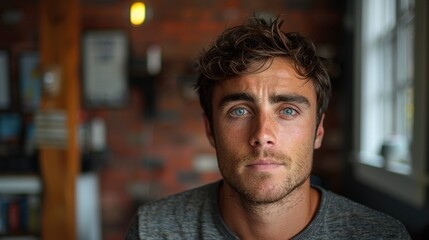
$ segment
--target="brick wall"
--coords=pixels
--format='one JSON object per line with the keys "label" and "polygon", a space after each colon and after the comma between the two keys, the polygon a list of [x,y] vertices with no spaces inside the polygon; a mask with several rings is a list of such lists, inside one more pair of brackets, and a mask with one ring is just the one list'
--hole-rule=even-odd
{"label": "brick wall", "polygon": [[[143,25],[134,27],[129,24],[128,13],[131,0],[88,0],[82,2],[82,32],[94,30],[120,30],[127,33],[130,45],[129,88],[129,99],[124,107],[117,109],[82,109],[83,120],[88,121],[98,117],[105,121],[107,132],[107,150],[96,167],[99,174],[103,239],[112,240],[123,239],[123,235],[129,221],[139,204],[215,180],[219,178],[218,170],[210,170],[210,162],[216,168],[214,152],[206,139],[200,108],[194,95],[189,94],[189,84],[195,77],[191,71],[192,62],[202,48],[208,45],[224,28],[241,22],[255,11],[274,14],[286,13],[285,31],[299,31],[315,40],[322,53],[334,60],[333,70],[335,70],[335,60],[340,52],[342,21],[341,1],[329,0],[318,1],[314,0],[297,1],[287,0],[264,1],[250,0],[197,1],[193,0],[171,1],[166,0],[146,1],[148,9],[148,19]],[[37,49],[37,4],[33,1],[3,1],[0,5],[2,12],[16,10],[22,14],[22,19],[14,23],[0,23],[0,47],[9,49],[14,57],[24,48]],[[325,146],[316,153],[315,172],[326,180],[334,190],[341,189],[337,179],[341,173],[341,121],[335,104],[331,104],[325,124],[326,132]],[[162,51],[162,70],[157,76],[149,76],[145,68],[147,48],[153,45],[160,46]],[[338,88],[340,76],[338,71],[333,71],[334,92]],[[208,163],[202,167],[209,169],[201,169],[200,162]],[[13,75],[15,83],[17,77]]]}

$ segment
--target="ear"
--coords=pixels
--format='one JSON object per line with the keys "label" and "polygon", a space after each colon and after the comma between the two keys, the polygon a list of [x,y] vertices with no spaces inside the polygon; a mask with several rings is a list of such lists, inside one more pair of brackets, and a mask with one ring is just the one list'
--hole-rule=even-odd
{"label": "ear", "polygon": [[324,135],[324,129],[323,125],[325,114],[322,114],[320,121],[317,127],[315,139],[314,144],[314,149],[317,149],[321,147],[322,142]]}
{"label": "ear", "polygon": [[203,115],[205,127],[206,135],[211,145],[211,146],[215,148],[215,142],[214,135],[212,130],[208,119],[206,115],[204,113]]}

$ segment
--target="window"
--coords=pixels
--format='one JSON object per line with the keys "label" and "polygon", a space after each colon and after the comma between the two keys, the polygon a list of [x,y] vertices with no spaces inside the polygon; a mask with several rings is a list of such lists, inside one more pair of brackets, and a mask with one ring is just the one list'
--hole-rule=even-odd
{"label": "window", "polygon": [[427,22],[424,11],[417,8],[427,9],[423,5],[427,4],[425,0],[381,0],[377,1],[363,0],[357,1],[357,23],[358,29],[356,35],[356,81],[355,116],[356,116],[354,149],[356,157],[355,171],[357,178],[401,199],[417,205],[423,204],[425,196],[424,187],[427,182],[424,164],[426,154],[424,145],[426,140],[425,120],[427,109],[426,101],[421,100],[426,91],[425,82],[426,70],[420,70],[416,64],[418,60],[427,64],[427,53],[420,50],[427,48],[427,30],[417,31],[417,29],[425,29]]}

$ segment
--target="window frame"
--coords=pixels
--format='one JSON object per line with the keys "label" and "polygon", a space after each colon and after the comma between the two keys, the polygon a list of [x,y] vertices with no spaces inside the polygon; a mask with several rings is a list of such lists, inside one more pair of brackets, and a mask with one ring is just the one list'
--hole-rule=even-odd
{"label": "window frame", "polygon": [[428,41],[429,41],[427,28],[428,22],[428,11],[429,3],[424,0],[415,0],[414,41],[414,52],[414,109],[412,137],[410,150],[411,156],[411,165],[412,169],[411,174],[403,174],[389,170],[377,164],[369,164],[369,158],[377,156],[364,156],[361,152],[361,133],[362,123],[361,118],[362,84],[363,73],[362,36],[362,1],[355,1],[355,54],[355,60],[354,103],[353,105],[354,109],[353,140],[353,155],[352,159],[355,178],[359,181],[391,196],[405,202],[418,207],[424,206],[426,199],[426,188],[429,184],[427,172],[427,160],[428,154],[425,145],[428,139],[428,135],[427,116],[429,111],[428,99],[425,93],[429,93],[426,81],[428,78]]}

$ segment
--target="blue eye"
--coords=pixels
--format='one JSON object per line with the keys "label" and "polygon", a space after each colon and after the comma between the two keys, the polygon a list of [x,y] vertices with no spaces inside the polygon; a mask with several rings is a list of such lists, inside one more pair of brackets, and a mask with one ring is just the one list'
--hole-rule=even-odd
{"label": "blue eye", "polygon": [[293,116],[297,114],[296,110],[295,110],[291,108],[284,108],[286,109],[282,109],[281,112],[283,114],[287,116]]}
{"label": "blue eye", "polygon": [[233,109],[231,112],[232,115],[235,116],[242,116],[246,115],[247,111],[245,108],[235,108],[237,109]]}

